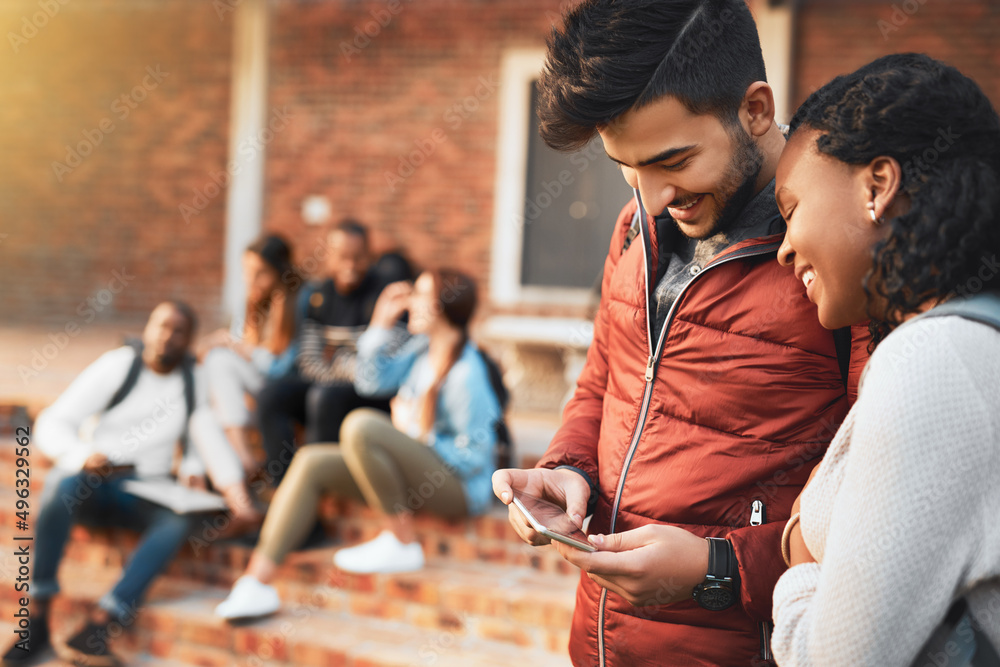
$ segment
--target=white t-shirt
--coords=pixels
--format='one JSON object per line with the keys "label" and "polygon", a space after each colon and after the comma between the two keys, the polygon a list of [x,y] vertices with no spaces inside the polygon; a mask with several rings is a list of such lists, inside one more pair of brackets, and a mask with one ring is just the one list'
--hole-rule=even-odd
{"label": "white t-shirt", "polygon": [[[116,465],[133,464],[139,477],[156,477],[170,474],[178,442],[183,433],[188,418],[182,371],[178,368],[167,374],[159,374],[144,366],[134,387],[121,402],[110,410],[104,411],[115,393],[122,385],[135,356],[133,348],[126,346],[105,353],[81,373],[55,402],[39,414],[35,427],[38,446],[60,469],[76,472],[92,453],[103,453]],[[182,464],[182,472],[189,474],[204,474],[199,454],[207,463],[214,482],[222,489],[242,474],[233,469],[235,456],[223,434],[199,433]],[[203,383],[195,370],[196,412],[209,409]]]}

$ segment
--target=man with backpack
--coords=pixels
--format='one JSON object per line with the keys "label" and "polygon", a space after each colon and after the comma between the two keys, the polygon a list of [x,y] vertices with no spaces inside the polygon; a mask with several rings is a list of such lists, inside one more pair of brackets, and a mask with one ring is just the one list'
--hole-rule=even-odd
{"label": "man with backpack", "polygon": [[[100,600],[84,626],[66,643],[66,658],[90,665],[116,664],[106,641],[134,622],[137,609],[149,585],[174,556],[192,529],[190,518],[130,494],[122,488],[127,480],[167,478],[171,475],[179,441],[185,444],[178,476],[183,484],[204,487],[204,468],[187,441],[188,422],[196,410],[204,410],[205,396],[196,384],[192,360],[188,353],[197,320],[188,305],[172,301],[159,304],[152,312],[143,333],[141,345],[129,345],[107,352],[89,366],[51,406],[40,414],[35,425],[38,447],[55,462],[37,502],[31,504],[35,531],[30,585],[22,594],[31,600],[29,629],[3,657],[3,665],[29,665],[45,658],[50,647],[49,620],[50,601],[59,590],[56,573],[74,523],[132,528],[142,531],[142,537],[114,588]],[[223,436],[207,440],[203,432],[195,446],[207,465],[212,482],[222,492],[232,512],[237,516],[250,510],[239,462]]]}
{"label": "man with backpack", "polygon": [[[582,569],[569,645],[574,665],[745,665],[768,659],[772,590],[784,567],[777,548],[792,505],[847,411],[866,357],[862,329],[852,348],[849,329],[836,336],[821,328],[801,282],[774,262],[785,228],[774,200],[774,173],[783,145],[754,20],[744,0],[586,0],[568,12],[563,27],[552,33],[546,66],[539,84],[540,135],[552,148],[568,151],[584,148],[597,134],[636,194],[617,219],[606,261],[593,343],[559,430],[536,469],[497,471],[494,492],[508,505],[517,491],[560,504],[580,525],[587,514],[595,554],[555,544],[561,554]],[[535,545],[547,542],[512,505],[509,520],[522,538]]]}

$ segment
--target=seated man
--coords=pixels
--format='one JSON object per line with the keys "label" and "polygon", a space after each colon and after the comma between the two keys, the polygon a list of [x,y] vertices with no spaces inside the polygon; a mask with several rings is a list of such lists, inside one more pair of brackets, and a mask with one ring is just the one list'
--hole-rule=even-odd
{"label": "seated man", "polygon": [[[153,310],[143,333],[141,347],[126,346],[107,352],[88,367],[52,405],[40,414],[35,425],[38,447],[56,463],[47,478],[34,514],[35,534],[29,595],[31,603],[28,637],[19,637],[3,658],[3,665],[29,665],[44,659],[50,646],[48,614],[51,599],[59,590],[56,573],[73,525],[77,522],[139,529],[143,536],[114,588],[98,602],[86,625],[67,642],[67,659],[93,665],[116,663],[106,644],[121,628],[108,629],[113,624],[130,625],[147,588],[178,551],[189,534],[190,518],[135,496],[122,489],[126,480],[170,477],[179,440],[186,440],[187,422],[208,409],[203,391],[196,385],[188,352],[195,326],[195,314],[185,303],[163,302]],[[194,450],[206,461],[215,487],[221,490],[236,517],[251,511],[239,461],[220,430],[215,438],[202,428],[180,465],[180,480],[189,485],[204,486],[203,467]],[[80,437],[85,421],[93,425],[90,437]]]}
{"label": "seated man", "polygon": [[269,381],[258,395],[258,408],[263,444],[268,457],[267,471],[275,487],[280,482],[295,450],[293,420],[305,425],[305,443],[337,442],[342,422],[348,413],[359,407],[372,407],[388,412],[388,399],[360,397],[354,389],[356,342],[368,325],[378,296],[387,284],[411,278],[409,267],[402,258],[394,255],[373,266],[367,229],[358,222],[349,219],[336,224],[329,233],[325,281],[311,288],[302,329],[297,375]]}

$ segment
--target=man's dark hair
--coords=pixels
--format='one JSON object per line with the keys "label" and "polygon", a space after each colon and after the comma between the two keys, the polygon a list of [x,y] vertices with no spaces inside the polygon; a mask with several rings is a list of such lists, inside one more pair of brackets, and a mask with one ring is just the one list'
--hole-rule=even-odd
{"label": "man's dark hair", "polygon": [[815,144],[817,151],[851,165],[867,165],[877,157],[888,156],[900,163],[902,176],[899,192],[909,198],[909,210],[889,220],[891,234],[873,248],[872,268],[865,280],[865,291],[886,301],[884,321],[872,321],[873,347],[909,315],[921,312],[927,302],[962,294],[973,286],[997,292],[997,287],[981,280],[983,263],[1000,252],[1000,117],[981,88],[958,70],[928,56],[913,53],[884,56],[850,74],[837,77],[812,94],[797,111],[790,124],[792,133],[811,129],[819,131]]}
{"label": "man's dark hair", "polygon": [[339,231],[360,238],[366,247],[369,245],[369,236],[368,229],[360,222],[353,218],[345,218],[334,225],[330,231],[335,232]]}
{"label": "man's dark hair", "polygon": [[586,0],[567,14],[562,30],[556,28],[550,36],[547,61],[539,83],[540,136],[552,149],[571,151],[584,147],[599,130],[632,108],[640,108],[667,95],[677,98],[692,114],[715,114],[727,127],[733,123],[748,86],[757,81],[767,81],[756,24],[744,0]]}

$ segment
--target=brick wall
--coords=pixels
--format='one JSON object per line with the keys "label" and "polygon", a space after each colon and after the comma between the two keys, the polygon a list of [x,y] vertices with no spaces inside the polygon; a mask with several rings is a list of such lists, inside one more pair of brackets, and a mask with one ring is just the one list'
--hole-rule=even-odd
{"label": "brick wall", "polygon": [[90,320],[133,318],[145,313],[160,299],[171,296],[187,299],[202,312],[216,312],[220,296],[225,197],[215,198],[193,225],[185,225],[177,209],[208,181],[208,171],[224,166],[227,148],[231,26],[204,0],[15,0],[0,8],[0,77],[4,97],[0,109],[0,235],[0,294],[0,311],[5,319],[87,324]]}
{"label": "brick wall", "polygon": [[[177,209],[209,186],[209,172],[224,170],[227,146],[232,16],[206,0],[12,0],[0,6],[0,79],[3,85],[0,179],[0,309],[6,320],[66,322],[70,319],[140,317],[158,300],[171,295],[189,299],[209,320],[220,312],[225,203],[220,193],[187,225]],[[497,128],[497,80],[502,53],[508,47],[540,46],[559,9],[560,0],[273,0],[272,7],[269,108],[290,113],[289,124],[267,145],[265,227],[284,232],[296,242],[300,260],[315,252],[321,231],[301,221],[302,198],[317,194],[330,198],[335,216],[355,215],[374,228],[379,248],[402,247],[419,265],[451,264],[472,272],[485,285],[489,269]],[[895,3],[869,0],[807,0],[798,11],[793,97],[795,104],[832,77],[891,51],[921,50],[951,62],[978,80],[995,100],[1000,100],[1000,53],[993,44],[1000,31],[1000,3],[983,0],[901,0]],[[170,75],[159,80],[146,73],[158,66]],[[129,286],[121,290],[115,271],[124,271]],[[67,145],[89,156],[67,156]]]}
{"label": "brick wall", "polygon": [[997,47],[1000,36],[1000,3],[995,0],[807,0],[800,5],[796,23],[796,35],[793,104],[798,105],[812,92],[837,75],[849,72],[880,56],[897,52],[922,52],[947,62],[975,80],[993,100],[995,106],[1000,106],[1000,51]]}
{"label": "brick wall", "polygon": [[271,105],[291,112],[291,125],[268,146],[266,225],[299,240],[300,256],[307,257],[320,243],[320,230],[303,224],[300,211],[302,198],[317,193],[330,198],[335,218],[352,214],[373,228],[380,248],[400,247],[420,266],[450,265],[473,273],[485,288],[489,269],[498,114],[497,87],[502,53],[509,46],[541,46],[559,9],[559,0],[376,0],[369,2],[281,3],[274,10],[271,40],[270,83]]}

